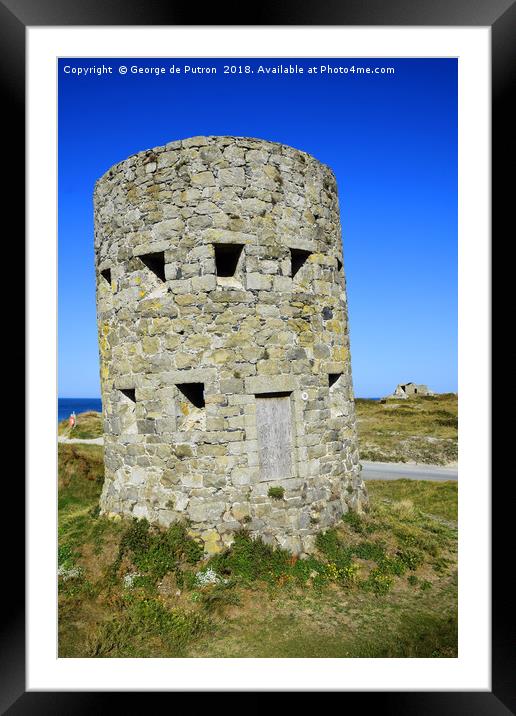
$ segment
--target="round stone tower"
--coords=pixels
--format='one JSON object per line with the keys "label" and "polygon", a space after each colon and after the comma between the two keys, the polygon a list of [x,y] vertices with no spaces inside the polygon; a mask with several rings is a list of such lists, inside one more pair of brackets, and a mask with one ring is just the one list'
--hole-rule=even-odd
{"label": "round stone tower", "polygon": [[185,139],[133,155],[110,169],[96,184],[94,197],[98,324],[105,452],[105,481],[101,499],[101,512],[139,517],[164,526],[183,519],[210,554],[231,543],[233,533],[245,526],[252,535],[302,554],[312,551],[316,533],[334,524],[348,509],[360,509],[368,500],[360,473],[351,376],[345,284],[336,182],[331,170],[306,153],[281,144],[249,138],[209,136]]}

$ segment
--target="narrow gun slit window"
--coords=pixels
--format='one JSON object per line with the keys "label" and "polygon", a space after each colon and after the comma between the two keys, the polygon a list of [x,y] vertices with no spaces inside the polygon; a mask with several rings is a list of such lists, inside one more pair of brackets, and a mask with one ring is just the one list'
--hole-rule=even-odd
{"label": "narrow gun slit window", "polygon": [[291,272],[292,278],[295,276],[305,263],[310,256],[311,252],[306,250],[290,248],[291,256]]}
{"label": "narrow gun slit window", "polygon": [[336,383],[342,375],[342,373],[331,373],[329,374],[328,375],[329,387],[331,388],[332,386],[336,384]]}
{"label": "narrow gun slit window", "polygon": [[156,252],[152,253],[146,254],[138,256],[146,267],[156,275],[161,281],[165,281],[165,261],[164,252]]}
{"label": "narrow gun slit window", "polygon": [[182,384],[176,384],[176,386],[181,393],[197,408],[205,408],[204,389],[204,383],[184,383]]}
{"label": "narrow gun slit window", "polygon": [[243,249],[243,245],[237,244],[214,244],[216,275],[222,277],[231,277],[235,275],[238,263]]}
{"label": "narrow gun slit window", "polygon": [[343,267],[343,263],[342,262],[338,257],[337,259],[337,270],[340,271],[341,271]]}
{"label": "narrow gun slit window", "polygon": [[104,278],[109,285],[111,285],[111,270],[110,268],[106,268],[100,272],[102,277]]}

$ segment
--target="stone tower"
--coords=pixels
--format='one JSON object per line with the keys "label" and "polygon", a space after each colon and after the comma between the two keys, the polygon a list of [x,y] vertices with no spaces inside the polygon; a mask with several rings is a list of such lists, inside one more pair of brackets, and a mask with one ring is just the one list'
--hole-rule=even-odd
{"label": "stone tower", "polygon": [[336,182],[332,170],[305,153],[277,143],[241,137],[210,136],[185,139],[134,155],[114,166],[96,183],[94,199],[98,322],[105,443],[105,481],[101,498],[101,512],[136,516],[164,526],[185,519],[210,554],[231,543],[233,533],[241,528],[299,554],[311,551],[317,533],[335,523],[348,508],[360,510],[368,499],[360,473],[351,376],[345,283]]}

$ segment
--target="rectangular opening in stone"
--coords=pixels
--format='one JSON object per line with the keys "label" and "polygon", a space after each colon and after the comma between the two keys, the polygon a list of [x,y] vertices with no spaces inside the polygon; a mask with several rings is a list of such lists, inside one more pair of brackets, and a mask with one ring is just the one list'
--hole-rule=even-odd
{"label": "rectangular opening in stone", "polygon": [[131,434],[138,433],[136,417],[136,402],[135,389],[121,389],[120,392],[119,408],[120,430],[121,434]]}
{"label": "rectangular opening in stone", "polygon": [[161,281],[165,281],[165,259],[164,252],[155,252],[153,253],[139,255],[140,259],[146,267],[154,273]]}
{"label": "rectangular opening in stone", "polygon": [[341,373],[331,373],[329,374],[328,375],[329,387],[331,387],[336,384],[336,383],[340,378],[343,374]]}
{"label": "rectangular opening in stone", "polygon": [[268,393],[256,395],[256,416],[258,447],[260,470],[260,481],[266,481],[289,478],[292,476],[292,422],[290,393],[285,391],[280,393]]}
{"label": "rectangular opening in stone", "polygon": [[102,277],[104,278],[109,285],[111,285],[111,270],[110,268],[106,268],[100,272]]}
{"label": "rectangular opening in stone", "polygon": [[311,252],[306,250],[298,249],[290,248],[291,258],[291,274],[293,278],[302,267],[310,256]]}
{"label": "rectangular opening in stone", "polygon": [[204,383],[183,383],[181,384],[176,384],[176,386],[181,393],[197,408],[205,408],[204,389]]}
{"label": "rectangular opening in stone", "polygon": [[337,267],[338,271],[341,271],[342,267],[343,269],[343,264],[341,260],[338,257],[337,260]]}
{"label": "rectangular opening in stone", "polygon": [[239,260],[243,249],[243,245],[237,244],[214,244],[215,258],[216,272],[217,276],[226,277],[234,276],[236,271]]}

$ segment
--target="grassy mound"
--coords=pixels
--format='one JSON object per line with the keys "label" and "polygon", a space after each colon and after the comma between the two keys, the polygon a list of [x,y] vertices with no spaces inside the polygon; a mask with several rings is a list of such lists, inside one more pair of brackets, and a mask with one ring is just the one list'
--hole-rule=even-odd
{"label": "grassy mound", "polygon": [[63,420],[58,423],[58,435],[66,437],[82,439],[91,439],[103,436],[103,423],[101,413],[94,411],[88,411],[83,413],[79,413],[76,417],[76,426],[72,429],[70,428],[68,418]]}
{"label": "grassy mound", "polygon": [[304,561],[284,550],[274,549],[243,530],[236,535],[232,547],[206,561],[197,541],[190,536],[187,525],[174,524],[167,530],[157,529],[143,520],[111,520],[98,514],[98,503],[103,477],[102,448],[94,445],[59,445],[59,656],[66,657],[325,657],[364,656],[449,657],[457,654],[456,579],[456,483],[370,482],[371,510],[365,515],[347,514],[336,528],[318,536],[316,553]]}

